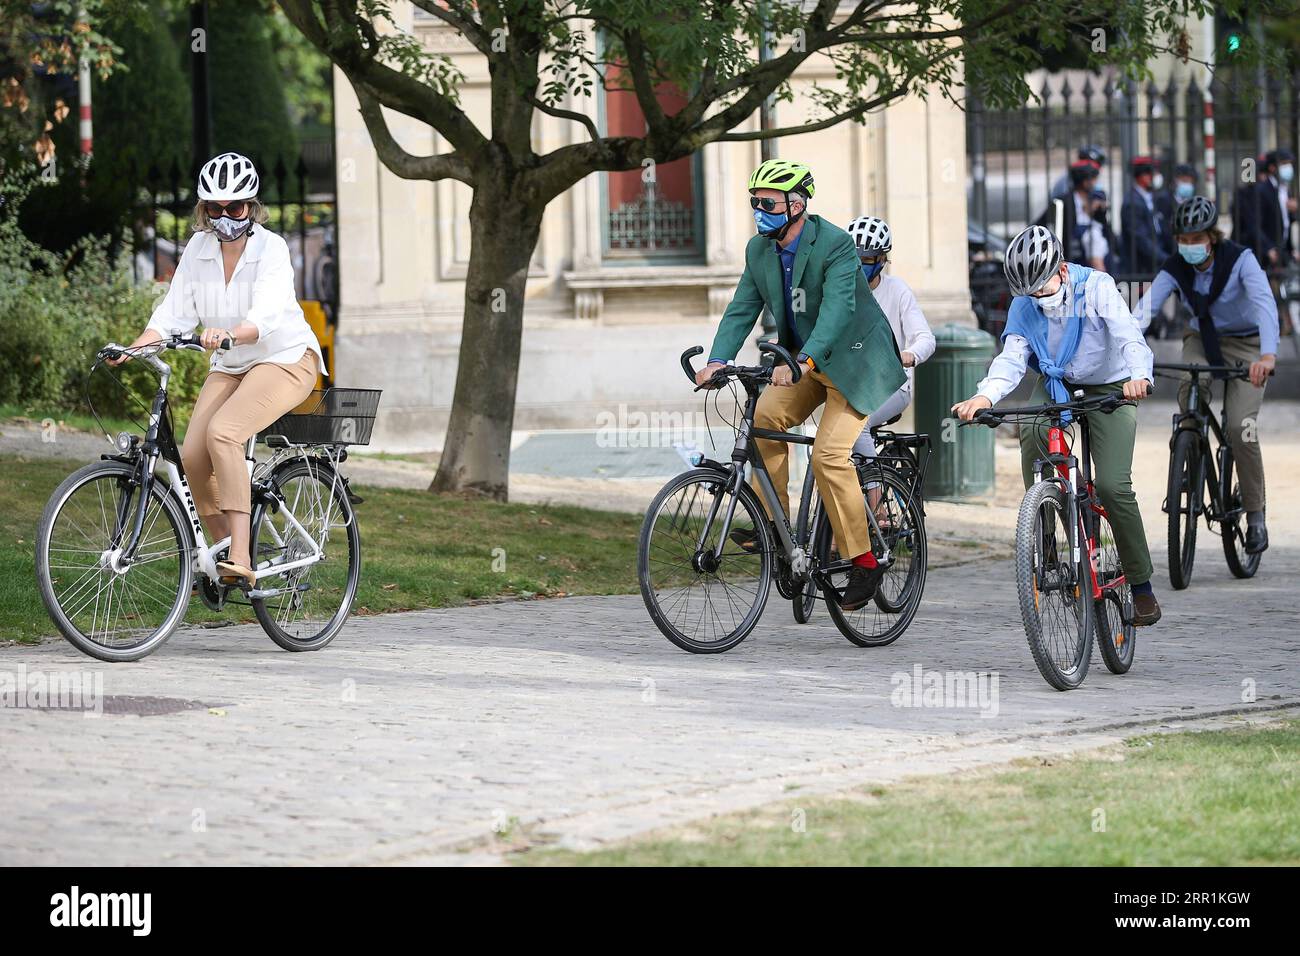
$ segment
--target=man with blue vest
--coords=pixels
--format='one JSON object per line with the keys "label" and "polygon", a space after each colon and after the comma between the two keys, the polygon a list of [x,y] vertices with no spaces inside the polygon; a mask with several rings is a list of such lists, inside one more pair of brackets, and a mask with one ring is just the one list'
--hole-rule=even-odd
{"label": "man with blue vest", "polygon": [[[1171,293],[1176,291],[1193,316],[1183,340],[1183,362],[1187,364],[1241,364],[1249,366],[1249,381],[1236,379],[1225,382],[1225,419],[1223,425],[1237,465],[1243,505],[1247,513],[1246,552],[1256,554],[1269,547],[1265,519],[1265,480],[1257,426],[1266,381],[1274,369],[1279,337],[1278,317],[1267,278],[1251,250],[1224,238],[1217,226],[1218,208],[1207,198],[1196,196],[1178,206],[1173,220],[1179,251],[1164,262],[1149,291],[1135,306],[1133,316],[1144,329]],[[1180,407],[1186,412],[1191,378],[1185,375],[1179,394]]]}

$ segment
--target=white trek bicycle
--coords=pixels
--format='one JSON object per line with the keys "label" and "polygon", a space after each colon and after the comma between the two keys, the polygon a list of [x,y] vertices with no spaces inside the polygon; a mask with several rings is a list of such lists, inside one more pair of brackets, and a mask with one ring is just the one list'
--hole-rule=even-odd
{"label": "white trek bicycle", "polygon": [[314,392],[310,400],[260,433],[273,455],[261,463],[254,458],[255,438],[246,443],[246,456],[252,488],[251,541],[256,584],[251,590],[221,584],[215,567],[229,547],[229,538],[208,544],[182,464],[166,396],[171,370],[158,355],[166,349],[204,351],[193,334],[134,349],[111,344],[98,351],[93,372],[107,360],[128,353],[159,376],[143,437],[127,431],[117,436],[115,451],[69,475],[53,493],[40,519],[36,542],[36,577],[47,612],[65,638],[84,653],[107,662],[136,661],[157,649],[182,623],[194,591],[211,610],[247,603],[270,638],[287,651],[322,649],[338,635],[350,613],[361,573],[360,538],[353,506],[360,501],[337,468],[347,457],[346,445],[368,443],[381,391],[333,388]]}

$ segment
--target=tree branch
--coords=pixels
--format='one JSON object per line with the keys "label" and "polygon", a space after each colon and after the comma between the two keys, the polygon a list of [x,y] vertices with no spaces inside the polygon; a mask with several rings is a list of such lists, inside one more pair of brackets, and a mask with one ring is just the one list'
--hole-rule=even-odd
{"label": "tree branch", "polygon": [[850,109],[821,120],[806,124],[775,129],[725,133],[714,137],[713,142],[731,142],[760,141],[788,135],[797,135],[814,132],[828,128],[846,120],[855,119],[872,110],[880,107],[908,93],[910,89],[910,80],[886,94],[881,94]]}
{"label": "tree branch", "polygon": [[383,115],[379,100],[362,87],[355,87],[360,111],[378,156],[385,166],[402,178],[430,180],[456,179],[473,187],[474,181],[470,165],[456,152],[426,156],[416,156],[406,151],[395,140]]}
{"label": "tree branch", "polygon": [[421,81],[378,61],[374,51],[361,43],[359,32],[374,36],[373,24],[355,15],[355,10],[340,10],[338,2],[321,2],[319,6],[324,22],[317,19],[313,0],[282,0],[281,7],[287,16],[309,40],[341,69],[360,95],[362,86],[383,105],[432,126],[457,150],[470,157],[480,154],[486,147],[486,139],[464,112],[447,98],[436,93]]}
{"label": "tree branch", "polygon": [[581,123],[585,126],[592,141],[598,141],[600,137],[599,130],[591,117],[583,113],[549,105],[535,96],[528,96],[529,102],[537,109],[548,115],[559,118]]}
{"label": "tree branch", "polygon": [[959,27],[937,31],[918,30],[874,33],[844,33],[841,39],[854,42],[879,42],[924,41],[950,39],[969,39],[976,33],[1001,20],[1009,18],[1023,7],[1023,0],[1012,0],[1001,7],[982,18],[964,23]]}
{"label": "tree branch", "polygon": [[450,0],[410,0],[419,8],[429,14],[436,17],[459,32],[482,54],[489,57],[494,55],[491,48],[491,40],[482,25],[458,9],[452,9]]}
{"label": "tree branch", "polygon": [[649,64],[644,43],[639,30],[630,30],[623,34],[624,46],[628,56],[628,67],[632,77],[635,95],[645,117],[651,134],[658,137],[666,132],[667,120],[655,93],[654,84],[650,77]]}

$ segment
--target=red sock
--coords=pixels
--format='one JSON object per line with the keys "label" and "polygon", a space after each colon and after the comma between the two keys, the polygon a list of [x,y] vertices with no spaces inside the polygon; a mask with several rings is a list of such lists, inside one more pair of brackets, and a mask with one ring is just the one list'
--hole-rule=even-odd
{"label": "red sock", "polygon": [[857,566],[870,569],[877,567],[877,561],[873,552],[868,551],[852,559],[852,563]]}

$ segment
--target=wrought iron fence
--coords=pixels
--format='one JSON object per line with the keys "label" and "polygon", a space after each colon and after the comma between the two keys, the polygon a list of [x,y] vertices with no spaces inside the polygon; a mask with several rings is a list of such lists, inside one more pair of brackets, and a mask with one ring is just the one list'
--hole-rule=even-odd
{"label": "wrought iron fence", "polygon": [[[998,333],[1009,302],[999,260],[1009,238],[1033,221],[1055,222],[1050,200],[1083,145],[1099,146],[1105,158],[1097,183],[1109,202],[1109,235],[1118,246],[1107,266],[1133,301],[1157,268],[1137,254],[1134,235],[1126,235],[1120,223],[1124,203],[1135,202],[1130,162],[1136,156],[1150,156],[1164,179],[1164,190],[1157,191],[1155,216],[1160,218],[1165,253],[1172,252],[1173,175],[1177,164],[1189,164],[1198,172],[1197,193],[1217,200],[1223,232],[1253,247],[1275,279],[1295,270],[1293,232],[1266,205],[1279,202],[1276,186],[1262,186],[1262,155],[1272,150],[1300,151],[1300,70],[1287,77],[1234,76],[1221,69],[1208,84],[1205,71],[1140,85],[1111,75],[1078,71],[1042,76],[1034,84],[1038,99],[1011,110],[986,110],[973,90],[967,101],[968,206],[972,299],[982,326]],[[1276,235],[1268,236],[1249,226],[1262,220],[1273,222]],[[1294,227],[1297,183],[1291,183],[1289,220]],[[1265,249],[1274,242],[1283,250],[1270,263]],[[1176,323],[1163,332],[1176,333]]]}

